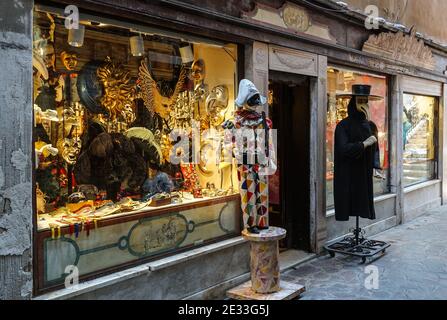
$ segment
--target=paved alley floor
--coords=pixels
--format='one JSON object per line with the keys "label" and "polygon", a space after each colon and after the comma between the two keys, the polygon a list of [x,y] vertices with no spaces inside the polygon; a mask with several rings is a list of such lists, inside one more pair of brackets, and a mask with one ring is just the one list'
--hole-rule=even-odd
{"label": "paved alley floor", "polygon": [[[447,299],[447,207],[444,207],[428,212],[423,216],[403,225],[398,226],[370,238],[389,242],[391,246],[379,259],[361,264],[361,259],[341,255],[337,254],[334,259],[327,255],[298,266],[284,273],[281,279],[305,285],[307,291],[301,296],[301,300],[329,300],[336,299],[347,300],[370,299],[398,300],[407,299]],[[374,282],[374,277],[377,273],[379,281]]]}

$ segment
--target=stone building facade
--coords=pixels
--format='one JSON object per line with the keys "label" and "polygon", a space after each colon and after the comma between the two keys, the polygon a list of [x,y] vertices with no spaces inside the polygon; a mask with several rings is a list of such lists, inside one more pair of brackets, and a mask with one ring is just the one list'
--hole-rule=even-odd
{"label": "stone building facade", "polygon": [[[327,92],[336,79],[363,79],[383,84],[383,93],[386,97],[384,127],[384,138],[386,177],[376,198],[377,220],[361,222],[370,236],[417,217],[427,209],[439,206],[447,201],[447,159],[444,155],[447,124],[445,120],[447,49],[442,43],[445,37],[422,10],[420,16],[414,16],[416,1],[410,1],[402,22],[410,28],[414,23],[425,38],[390,23],[381,22],[378,29],[365,29],[365,15],[328,0],[218,1],[174,0],[153,1],[131,0],[84,1],[76,0],[16,0],[2,3],[0,17],[0,82],[4,89],[0,95],[0,299],[117,299],[121,298],[158,299],[221,298],[227,289],[247,280],[249,271],[248,244],[239,236],[167,256],[137,263],[81,282],[77,289],[39,290],[40,258],[37,248],[36,211],[33,171],[32,108],[33,95],[32,32],[34,5],[61,11],[67,5],[76,5],[82,14],[137,25],[165,30],[171,34],[184,34],[238,44],[239,79],[250,78],[264,94],[268,95],[271,84],[290,81],[299,87],[295,93],[306,98],[307,117],[302,126],[308,131],[303,134],[304,166],[307,176],[300,179],[299,193],[295,194],[304,205],[286,208],[305,213],[298,218],[288,213],[277,220],[292,234],[297,230],[304,230],[305,239],[296,233],[284,247],[318,254],[323,253],[323,244],[347,235],[353,224],[336,222],[330,203],[330,169],[328,165],[328,124],[331,94]],[[418,169],[405,166],[407,136],[403,136],[405,99],[417,102],[417,97],[431,97],[435,103],[431,122],[415,123],[413,137],[417,137],[418,129],[431,127],[433,151],[429,176],[415,183],[406,183],[406,174]],[[408,46],[419,49],[414,56],[397,54]],[[366,5],[361,1],[347,1],[355,9]],[[377,1],[383,11],[384,1]],[[283,197],[293,198],[293,191]]]}

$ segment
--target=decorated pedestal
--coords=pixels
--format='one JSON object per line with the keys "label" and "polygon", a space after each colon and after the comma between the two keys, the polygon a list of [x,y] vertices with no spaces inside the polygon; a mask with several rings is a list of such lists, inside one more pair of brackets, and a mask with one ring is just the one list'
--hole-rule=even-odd
{"label": "decorated pedestal", "polygon": [[292,299],[296,297],[306,289],[302,286],[297,284],[286,282],[280,282],[279,251],[278,241],[286,237],[286,230],[278,227],[270,227],[266,230],[262,230],[259,234],[248,233],[246,229],[242,232],[242,236],[251,243],[250,258],[251,280],[239,286],[228,291],[227,294],[229,298],[244,300],[250,299],[259,300],[277,300]]}

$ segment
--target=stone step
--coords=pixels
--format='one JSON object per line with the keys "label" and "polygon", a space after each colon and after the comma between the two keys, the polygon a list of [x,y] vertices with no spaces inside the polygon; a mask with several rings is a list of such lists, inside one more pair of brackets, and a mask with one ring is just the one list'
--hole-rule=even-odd
{"label": "stone step", "polygon": [[428,167],[431,164],[425,163],[404,163],[403,165],[403,169],[409,169],[422,170]]}
{"label": "stone step", "polygon": [[407,177],[416,178],[420,178],[424,177],[429,176],[430,172],[429,170],[416,171],[412,170],[403,170],[403,173],[404,177],[409,178]]}
{"label": "stone step", "polygon": [[407,143],[407,144],[409,143],[426,144],[427,144],[427,138],[426,136],[424,137],[414,137],[408,140]]}
{"label": "stone step", "polygon": [[426,140],[421,142],[419,141],[408,141],[405,145],[405,149],[411,149],[411,146],[421,146],[420,149],[427,149],[427,142]]}
{"label": "stone step", "polygon": [[421,161],[422,159],[426,159],[428,155],[426,154],[409,153],[405,153],[404,155],[404,159],[414,159],[414,161]]}

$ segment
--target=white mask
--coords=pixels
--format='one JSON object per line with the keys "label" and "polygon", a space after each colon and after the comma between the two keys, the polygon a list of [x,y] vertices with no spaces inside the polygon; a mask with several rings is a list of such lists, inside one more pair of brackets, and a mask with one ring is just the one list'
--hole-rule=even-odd
{"label": "white mask", "polygon": [[364,114],[368,120],[370,119],[369,106],[368,102],[363,99],[362,100],[358,99],[357,98],[356,105],[357,111],[358,111]]}

